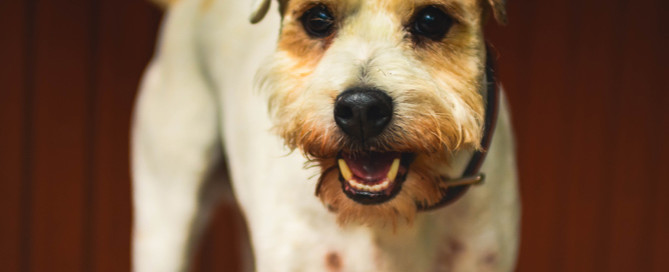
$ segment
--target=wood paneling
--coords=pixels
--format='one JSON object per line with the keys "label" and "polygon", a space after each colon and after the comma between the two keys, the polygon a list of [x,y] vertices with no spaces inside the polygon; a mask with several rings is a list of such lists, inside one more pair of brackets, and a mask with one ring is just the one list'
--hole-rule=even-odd
{"label": "wood paneling", "polygon": [[[621,9],[620,4],[602,5],[592,1],[573,3],[569,16],[574,19],[569,21],[573,37],[569,47],[573,61],[567,84],[578,87],[585,91],[572,93],[568,98],[570,106],[565,109],[564,120],[569,126],[566,137],[558,140],[567,143],[567,161],[600,162],[607,164],[605,151],[610,143],[604,140],[615,131],[614,122],[608,121],[606,113],[615,110],[615,105],[606,101],[602,97],[610,97],[615,88],[615,83],[609,80],[617,70],[614,65],[617,46],[616,40],[620,38],[616,29],[610,26],[614,24]],[[603,259],[599,258],[593,261],[592,256],[597,256],[603,249],[604,243],[597,242],[606,239],[600,223],[606,219],[605,207],[610,199],[606,194],[610,177],[603,172],[592,168],[590,163],[579,163],[563,169],[561,184],[568,190],[560,197],[565,199],[561,216],[565,221],[559,231],[560,242],[557,246],[559,259],[555,271],[565,271],[565,269],[578,269],[584,271],[603,271]],[[593,242],[582,243],[589,240]]]}
{"label": "wood paneling", "polygon": [[662,67],[655,67],[655,58],[661,52],[655,52],[653,35],[660,35],[653,26],[661,24],[659,17],[650,16],[649,12],[660,8],[659,1],[645,0],[625,3],[624,8],[625,12],[620,19],[624,23],[620,25],[622,51],[618,57],[619,63],[615,100],[618,110],[616,126],[617,132],[611,143],[615,165],[611,168],[612,194],[616,198],[611,198],[609,204],[612,211],[608,237],[611,246],[608,257],[611,261],[606,271],[630,271],[634,270],[649,271],[651,263],[645,248],[650,248],[652,238],[646,235],[652,222],[652,192],[654,180],[661,173],[652,173],[651,165],[655,163],[654,158],[658,158],[655,143],[667,138],[658,138],[654,128],[662,123],[656,123],[657,118],[654,113],[663,114],[652,107],[655,101],[661,98],[662,91],[658,88],[663,78],[654,72]]}
{"label": "wood paneling", "polygon": [[523,203],[523,227],[519,271],[659,271],[668,264],[663,254],[669,252],[667,232],[668,215],[659,211],[669,206],[663,195],[669,190],[661,175],[662,165],[667,163],[667,146],[662,139],[666,139],[669,125],[666,112],[668,84],[662,79],[667,73],[667,40],[658,10],[668,7],[664,2],[651,0],[638,2],[610,1],[605,4],[595,1],[509,1],[510,24],[505,27],[491,26],[488,30],[490,39],[500,53],[499,71],[510,97],[516,128]]}
{"label": "wood paneling", "polygon": [[90,91],[89,82],[92,70],[90,39],[92,23],[89,15],[91,2],[86,0],[76,0],[64,2],[55,0],[37,1],[35,13],[35,49],[33,53],[35,60],[34,80],[33,117],[28,121],[33,127],[31,158],[28,162],[31,170],[31,214],[28,228],[30,232],[29,247],[29,271],[77,271],[82,270],[89,251],[86,245],[86,211],[86,173],[91,166],[86,159],[90,140],[88,133],[88,107]]}
{"label": "wood paneling", "polygon": [[[498,54],[498,71],[510,100],[516,133],[523,205],[522,236],[518,271],[664,271],[669,265],[669,199],[669,184],[663,175],[669,162],[669,116],[666,112],[669,102],[667,24],[662,21],[669,2],[659,0],[617,1],[514,1],[508,1],[510,23],[506,26],[488,25],[487,35]],[[161,11],[140,0],[24,0],[0,1],[0,200],[0,266],[2,271],[130,271],[131,198],[130,191],[128,138],[133,101],[141,74],[153,51]],[[232,204],[222,204],[214,215],[195,260],[195,271],[239,271],[243,266],[243,218]]]}
{"label": "wood paneling", "polygon": [[26,94],[25,90],[29,72],[26,50],[30,41],[27,20],[26,4],[19,1],[1,1],[0,6],[0,60],[6,64],[0,64],[0,83],[4,84],[0,90],[0,214],[2,218],[0,222],[0,260],[0,266],[9,271],[18,271],[21,263],[23,219],[26,212],[21,208],[23,189],[21,182],[24,178],[23,163],[26,159],[25,155],[26,107]]}
{"label": "wood paneling", "polygon": [[91,112],[95,119],[93,133],[95,153],[92,159],[94,185],[92,189],[92,244],[92,271],[130,271],[131,203],[129,165],[129,129],[135,94],[141,74],[152,53],[160,12],[142,1],[132,0],[103,0],[98,3],[97,19],[99,26],[96,41],[98,51],[95,72],[95,84],[96,94]]}

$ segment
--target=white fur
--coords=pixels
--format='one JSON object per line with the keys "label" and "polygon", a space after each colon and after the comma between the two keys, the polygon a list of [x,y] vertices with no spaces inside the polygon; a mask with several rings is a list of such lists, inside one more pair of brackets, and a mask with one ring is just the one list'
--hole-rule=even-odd
{"label": "white fur", "polygon": [[[446,208],[419,214],[413,226],[396,232],[353,226],[340,227],[336,223],[336,216],[327,210],[314,195],[318,169],[304,169],[305,158],[298,152],[289,152],[279,137],[271,133],[266,94],[253,91],[253,77],[275,50],[280,19],[278,12],[269,12],[262,23],[251,25],[246,19],[252,12],[249,3],[242,1],[214,1],[204,9],[204,0],[179,0],[168,9],[156,53],[145,74],[136,108],[132,142],[135,215],[133,251],[133,270],[140,272],[186,271],[191,247],[206,217],[209,205],[200,203],[200,193],[209,174],[219,161],[221,145],[227,159],[235,195],[244,213],[250,230],[257,271],[326,271],[325,256],[332,251],[339,254],[343,271],[432,271],[441,266],[434,264],[436,255],[452,241],[460,242],[465,249],[443,271],[482,271],[481,261],[488,252],[499,253],[498,261],[489,271],[512,271],[515,262],[519,216],[514,153],[510,123],[505,102],[501,109],[493,143],[482,171],[488,175],[485,185],[471,188],[464,197]],[[388,63],[396,62],[397,72],[405,72],[407,63],[396,59],[396,54],[389,54]],[[457,155],[456,168],[449,171],[460,172],[469,154]],[[349,57],[362,59],[373,52],[362,48],[359,55]],[[338,86],[348,77],[332,77],[332,85]],[[365,46],[369,41],[352,41],[351,46]],[[385,45],[384,49],[393,50],[392,46]],[[327,61],[336,62],[340,56]],[[330,107],[321,112],[332,112]]]}

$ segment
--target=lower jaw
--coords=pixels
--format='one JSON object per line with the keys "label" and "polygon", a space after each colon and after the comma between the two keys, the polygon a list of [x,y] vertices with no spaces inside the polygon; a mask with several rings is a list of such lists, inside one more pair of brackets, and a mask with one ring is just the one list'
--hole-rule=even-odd
{"label": "lower jaw", "polygon": [[376,205],[384,203],[391,200],[398,194],[401,189],[401,184],[393,184],[390,192],[388,193],[384,191],[375,192],[356,190],[350,187],[347,181],[342,181],[342,189],[347,197],[352,200],[360,204],[367,205]]}

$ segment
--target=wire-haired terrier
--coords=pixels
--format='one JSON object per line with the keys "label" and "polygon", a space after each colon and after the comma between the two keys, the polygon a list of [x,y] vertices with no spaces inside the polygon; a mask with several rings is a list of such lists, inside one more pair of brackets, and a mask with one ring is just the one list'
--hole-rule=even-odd
{"label": "wire-haired terrier", "polygon": [[251,9],[245,1],[221,0],[165,0],[167,10],[156,55],[145,73],[137,103],[133,132],[133,169],[135,210],[133,255],[135,271],[186,271],[190,254],[219,192],[216,169],[226,164],[231,187],[249,225],[256,271],[513,271],[518,245],[519,209],[513,141],[507,105],[494,76],[493,57],[483,38],[483,24],[490,17],[505,22],[505,0],[278,0],[278,12],[268,12],[271,0],[256,0]]}

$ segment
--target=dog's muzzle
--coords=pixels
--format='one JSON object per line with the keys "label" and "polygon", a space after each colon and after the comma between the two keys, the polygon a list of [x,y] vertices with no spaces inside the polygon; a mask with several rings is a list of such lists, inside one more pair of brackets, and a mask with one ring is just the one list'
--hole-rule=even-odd
{"label": "dog's muzzle", "polygon": [[[414,154],[395,152],[382,152],[363,149],[363,151],[349,152],[343,149],[337,157],[337,166],[339,170],[339,179],[342,185],[342,189],[349,198],[361,204],[379,204],[391,199],[399,192],[408,172],[410,164],[413,160]],[[336,99],[335,104],[334,117],[337,125],[351,140],[362,147],[366,147],[373,138],[381,134],[391,121],[393,114],[393,100],[384,92],[375,88],[358,87],[348,89],[340,94]]]}

